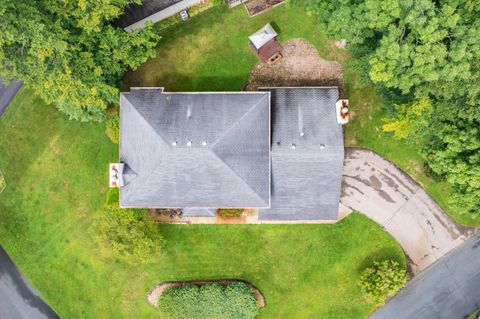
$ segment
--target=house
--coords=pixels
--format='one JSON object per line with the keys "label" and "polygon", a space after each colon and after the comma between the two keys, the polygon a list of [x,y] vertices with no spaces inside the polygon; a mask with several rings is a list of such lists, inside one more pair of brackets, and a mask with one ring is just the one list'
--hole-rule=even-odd
{"label": "house", "polygon": [[165,19],[191,7],[199,4],[203,2],[203,0],[143,0],[141,4],[134,4],[134,3],[127,5],[124,9],[124,14],[117,19],[115,23],[126,31],[129,32],[133,30],[143,28],[146,22],[150,22],[154,23]]}
{"label": "house", "polygon": [[183,208],[185,216],[215,216],[215,208],[258,208],[260,221],[329,221],[337,219],[344,157],[342,125],[336,121],[336,103],[339,98],[337,87],[317,87],[313,88],[265,88],[255,92],[168,93],[161,88],[132,88],[129,93],[122,93],[120,99],[120,161],[123,165],[122,180],[124,185],[120,187],[120,207],[151,208]]}
{"label": "house", "polygon": [[256,32],[249,37],[250,41],[250,47],[264,63],[274,63],[282,57],[281,53],[282,47],[277,39],[278,34],[276,32],[270,24],[266,24],[266,25]]}

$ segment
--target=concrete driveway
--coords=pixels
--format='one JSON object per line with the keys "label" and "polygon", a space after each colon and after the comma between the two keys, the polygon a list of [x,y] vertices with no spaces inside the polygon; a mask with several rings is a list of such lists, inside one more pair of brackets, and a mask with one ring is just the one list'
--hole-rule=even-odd
{"label": "concrete driveway", "polygon": [[480,307],[480,233],[477,234],[455,250],[447,254],[423,272],[417,276],[397,295],[384,306],[375,312],[369,319],[463,319]]}
{"label": "concrete driveway", "polygon": [[60,317],[43,301],[39,295],[21,274],[3,248],[0,245],[0,319],[59,319]]}
{"label": "concrete driveway", "polygon": [[397,240],[404,250],[410,262],[411,270],[414,274],[421,271],[451,250],[461,244],[476,231],[458,224],[448,217],[432,198],[426,193],[420,185],[393,164],[372,151],[364,149],[346,148],[345,156],[341,203],[353,210],[361,212],[379,224]]}

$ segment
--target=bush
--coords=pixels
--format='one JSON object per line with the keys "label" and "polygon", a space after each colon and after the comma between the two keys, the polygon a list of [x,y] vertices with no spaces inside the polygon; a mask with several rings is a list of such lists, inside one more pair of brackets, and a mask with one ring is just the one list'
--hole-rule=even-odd
{"label": "bush", "polygon": [[[110,205],[105,205],[98,219],[99,234],[97,238],[104,250],[118,258],[132,265],[136,265],[150,262],[158,258],[163,240],[154,221],[149,217],[146,210],[132,209],[122,209],[115,203]],[[114,196],[112,192],[112,199]]]}
{"label": "bush", "polygon": [[247,319],[254,318],[259,312],[255,295],[251,287],[242,282],[236,282],[228,285],[222,285],[214,283],[200,286],[192,285],[171,288],[165,291],[161,296],[159,300],[159,308],[161,312],[161,318],[168,319]]}
{"label": "bush", "polygon": [[107,120],[106,125],[106,134],[109,139],[115,144],[119,144],[120,138],[120,127],[119,129],[120,123],[119,115],[117,112],[114,116]]}
{"label": "bush", "polygon": [[116,188],[109,188],[108,192],[107,190],[106,200],[106,204],[109,205],[115,204],[119,204],[119,188],[115,187]]}
{"label": "bush", "polygon": [[386,298],[390,297],[396,294],[399,290],[405,286],[407,279],[407,274],[400,266],[398,262],[391,260],[386,260],[382,261],[375,261],[373,267],[365,269],[361,277],[359,285],[363,292],[366,300],[370,303],[383,304]]}
{"label": "bush", "polygon": [[242,209],[218,209],[218,212],[219,216],[224,217],[240,217],[244,210]]}

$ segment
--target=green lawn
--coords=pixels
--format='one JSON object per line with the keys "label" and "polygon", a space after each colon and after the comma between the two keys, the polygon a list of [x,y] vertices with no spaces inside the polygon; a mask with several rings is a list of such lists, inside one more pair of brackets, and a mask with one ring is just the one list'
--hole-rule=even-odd
{"label": "green lawn", "polygon": [[245,86],[249,73],[258,61],[248,46],[248,36],[270,21],[280,35],[281,42],[294,38],[304,38],[314,44],[323,58],[337,61],[345,67],[345,83],[348,97],[355,116],[345,129],[345,145],[370,148],[391,160],[421,184],[454,219],[463,224],[480,226],[480,218],[473,218],[455,211],[448,204],[448,199],[453,190],[447,182],[438,183],[426,176],[423,169],[423,160],[419,152],[420,146],[393,139],[392,134],[382,132],[382,124],[387,115],[382,107],[382,102],[371,87],[355,88],[355,75],[348,63],[350,59],[348,53],[335,47],[332,41],[327,39],[318,26],[314,17],[306,16],[303,8],[286,4],[268,12],[252,18],[247,17],[243,6],[230,10],[222,6],[214,8],[186,22],[178,24],[166,30],[160,32],[162,39],[158,48],[158,55],[133,72],[128,72],[124,78],[124,88],[128,90],[129,86],[159,86],[171,91],[227,91],[240,90]]}
{"label": "green lawn", "polygon": [[394,258],[406,265],[402,250],[394,240],[377,225],[361,215],[355,214],[334,225],[158,225],[166,241],[163,255],[156,263],[138,267],[132,267],[110,258],[95,244],[96,230],[95,218],[104,200],[107,182],[107,164],[117,158],[117,148],[105,138],[103,125],[69,121],[54,108],[43,103],[28,90],[23,89],[0,121],[0,165],[5,175],[8,186],[0,196],[0,242],[33,284],[63,318],[156,318],[156,311],[146,303],[146,295],[157,283],[168,280],[235,278],[249,280],[265,293],[268,305],[259,318],[363,318],[374,309],[364,302],[356,284],[362,269],[378,258]]}

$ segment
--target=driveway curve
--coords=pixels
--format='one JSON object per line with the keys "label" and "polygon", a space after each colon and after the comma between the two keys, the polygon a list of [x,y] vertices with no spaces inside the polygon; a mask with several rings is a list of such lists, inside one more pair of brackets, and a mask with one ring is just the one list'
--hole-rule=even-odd
{"label": "driveway curve", "polygon": [[341,203],[351,209],[362,213],[379,224],[399,242],[406,254],[413,274],[420,272],[451,250],[461,244],[476,232],[477,230],[460,225],[453,221],[425,191],[422,187],[407,174],[398,168],[392,163],[371,150],[355,148],[346,148],[345,152],[344,171],[341,199]]}

